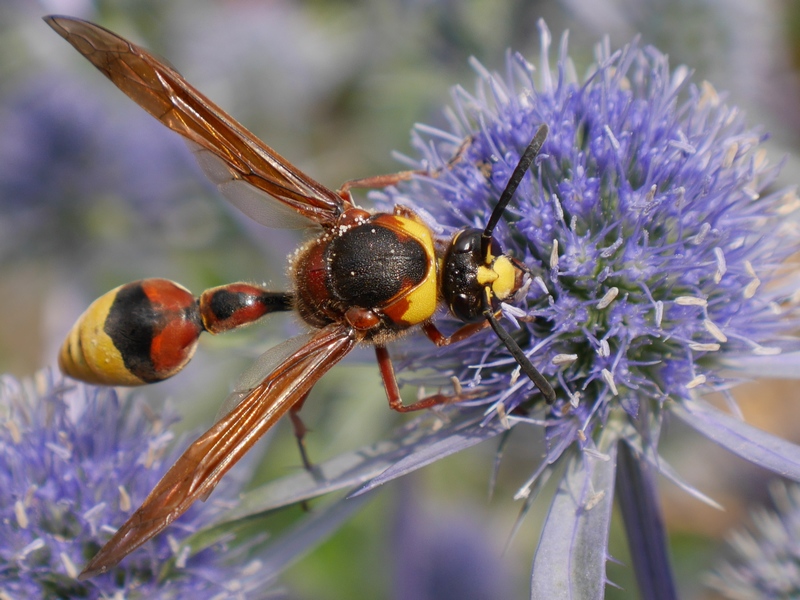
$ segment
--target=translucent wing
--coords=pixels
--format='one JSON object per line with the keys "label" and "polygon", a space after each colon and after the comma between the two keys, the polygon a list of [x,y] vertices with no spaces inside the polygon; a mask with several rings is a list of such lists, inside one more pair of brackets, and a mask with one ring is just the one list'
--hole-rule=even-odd
{"label": "translucent wing", "polygon": [[232,410],[278,366],[284,360],[299,350],[313,338],[313,332],[299,335],[284,341],[261,354],[256,361],[241,374],[231,392],[222,403],[214,421],[219,421]]}
{"label": "translucent wing", "polygon": [[198,163],[210,181],[214,183],[222,195],[232,204],[253,220],[265,226],[274,228],[301,229],[314,225],[314,222],[293,208],[284,203],[277,201],[265,191],[238,177],[225,161],[215,154],[190,140],[186,140],[188,146],[195,156]]}
{"label": "translucent wing", "polygon": [[209,494],[224,475],[277,420],[309,391],[322,375],[352,350],[356,343],[355,334],[350,327],[338,324],[332,324],[315,333],[305,345],[288,356],[234,407],[210,429],[192,444],[169,470],[137,510],[88,564],[79,578],[86,579],[106,571],[139,546],[160,532],[170,523],[186,511],[196,500]]}
{"label": "translucent wing", "polygon": [[[270,220],[271,210],[266,203],[273,202],[264,192],[279,202],[285,210],[320,224],[332,223],[351,204],[336,193],[310,178],[253,135],[183,79],[179,73],[144,49],[97,25],[71,17],[49,16],[44,20],[103,73],[128,96],[168,127],[188,139],[204,170],[232,202],[255,220],[268,226],[296,226],[297,220]],[[254,188],[248,197],[245,186]],[[211,157],[203,156],[200,150],[210,153]],[[264,203],[253,201],[263,196]]]}

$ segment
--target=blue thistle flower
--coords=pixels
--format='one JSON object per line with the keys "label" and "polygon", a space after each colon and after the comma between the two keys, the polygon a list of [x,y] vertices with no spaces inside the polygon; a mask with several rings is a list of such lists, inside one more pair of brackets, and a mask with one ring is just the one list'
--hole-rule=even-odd
{"label": "blue thistle flower", "polygon": [[417,450],[367,485],[365,490],[520,423],[544,430],[547,454],[517,495],[529,503],[559,463],[566,466],[540,540],[532,576],[533,597],[554,598],[569,590],[578,597],[600,597],[605,583],[606,545],[612,498],[619,499],[643,596],[655,589],[673,589],[653,476],[657,471],[708,503],[714,502],[683,482],[657,452],[663,420],[671,414],[741,457],[800,480],[800,448],[759,431],[703,401],[704,393],[722,392],[736,411],[729,389],[745,377],[765,375],[764,364],[783,376],[797,376],[798,350],[796,301],[780,267],[800,246],[796,229],[785,219],[799,204],[793,190],[772,189],[779,169],[765,160],[765,134],[747,126],[740,111],[726,104],[709,84],[693,85],[687,68],[671,70],[665,55],[636,41],[613,53],[606,42],[598,47],[595,63],[581,80],[568,56],[565,35],[554,70],[550,65],[550,32],[541,23],[542,57],[539,71],[517,54],[508,54],[505,75],[492,74],[474,61],[480,80],[475,95],[456,87],[448,132],[419,125],[412,140],[421,158],[404,160],[424,175],[375,196],[382,205],[403,204],[438,223],[443,233],[465,226],[481,228],[520,157],[541,123],[550,126],[548,139],[494,235],[532,270],[532,281],[524,299],[503,309],[527,355],[559,390],[559,401],[551,411],[492,333],[445,349],[406,348],[404,367],[433,369],[483,393],[482,399],[459,405],[479,405],[484,417],[448,441],[439,432],[424,451]]}
{"label": "blue thistle flower", "polygon": [[110,573],[82,583],[75,579],[83,564],[98,550],[100,542],[137,507],[160,477],[164,468],[178,457],[169,427],[175,418],[155,415],[141,403],[119,397],[113,389],[81,385],[69,386],[44,374],[34,384],[4,376],[0,381],[0,409],[2,413],[0,441],[0,594],[15,598],[56,597],[107,598],[130,594],[134,597],[180,598],[264,597],[272,570],[255,569],[245,559],[245,545],[230,550],[222,543],[189,557],[181,542],[229,505],[238,491],[235,477],[204,506],[195,506],[172,525],[167,533],[146,544]]}
{"label": "blue thistle flower", "polygon": [[725,597],[734,600],[760,600],[768,598],[795,598],[800,596],[800,554],[796,543],[800,536],[800,487],[794,484],[788,485],[782,482],[776,482],[769,488],[774,508],[762,508],[752,513],[752,527],[732,532],[729,536],[729,558],[718,565],[708,576],[706,583]]}

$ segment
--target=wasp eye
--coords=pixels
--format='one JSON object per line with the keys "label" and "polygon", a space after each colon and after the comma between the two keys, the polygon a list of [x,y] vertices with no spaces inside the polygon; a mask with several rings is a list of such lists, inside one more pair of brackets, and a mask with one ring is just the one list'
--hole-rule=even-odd
{"label": "wasp eye", "polygon": [[464,322],[473,322],[482,319],[482,291],[477,279],[478,268],[484,261],[480,254],[481,238],[482,231],[470,228],[458,232],[452,241],[444,257],[442,283],[442,294],[452,314]]}
{"label": "wasp eye", "polygon": [[478,229],[465,229],[457,233],[453,240],[449,253],[463,254],[476,252],[480,247],[480,239],[481,233]]}

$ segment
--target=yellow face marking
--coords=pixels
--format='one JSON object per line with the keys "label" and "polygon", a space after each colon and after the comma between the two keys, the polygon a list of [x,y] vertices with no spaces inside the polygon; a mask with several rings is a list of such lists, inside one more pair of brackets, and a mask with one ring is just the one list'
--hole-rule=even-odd
{"label": "yellow face marking", "polygon": [[493,269],[497,276],[496,280],[492,284],[492,290],[494,294],[499,300],[503,300],[509,297],[516,291],[515,286],[517,275],[517,269],[509,259],[505,256],[500,256],[494,262]]}
{"label": "yellow face marking", "polygon": [[476,277],[478,282],[481,286],[492,286],[493,282],[497,280],[498,274],[489,266],[479,265],[478,268]]}
{"label": "yellow face marking", "polygon": [[494,296],[499,300],[504,300],[513,294],[515,290],[516,276],[516,269],[511,261],[505,256],[499,256],[490,266],[478,265],[477,280],[480,285],[484,287],[489,286]]}

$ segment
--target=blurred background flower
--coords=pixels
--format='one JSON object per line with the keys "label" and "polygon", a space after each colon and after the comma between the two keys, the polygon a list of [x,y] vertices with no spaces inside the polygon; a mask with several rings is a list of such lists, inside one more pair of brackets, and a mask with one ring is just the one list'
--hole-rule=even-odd
{"label": "blurred background flower", "polygon": [[76,385],[43,371],[34,379],[20,381],[5,375],[0,382],[0,410],[3,416],[0,431],[0,503],[1,509],[0,589],[6,598],[84,597],[89,598],[127,597],[204,598],[268,597],[273,574],[248,560],[243,545],[233,550],[222,542],[191,556],[180,544],[234,502],[244,474],[240,468],[211,502],[197,504],[162,535],[133,553],[123,565],[106,574],[84,582],[75,580],[87,559],[99,549],[99,545],[141,502],[182,449],[173,442],[174,417],[156,414],[144,403],[133,398],[120,398],[113,389]]}
{"label": "blurred background flower", "polygon": [[[513,48],[535,63],[538,55],[537,18],[544,17],[553,31],[571,30],[570,53],[580,74],[592,58],[591,48],[606,33],[616,49],[637,33],[670,55],[673,67],[683,63],[696,70],[693,81],[708,79],[748,111],[748,120],[776,133],[768,148],[773,159],[790,154],[776,186],[798,181],[797,57],[800,40],[796,2],[773,2],[608,0],[600,10],[594,2],[546,0],[325,2],[177,1],[49,0],[38,3],[5,1],[0,8],[0,250],[2,313],[0,317],[0,371],[24,375],[54,360],[56,348],[74,319],[91,299],[123,282],[143,277],[170,277],[194,290],[241,279],[284,285],[285,254],[298,243],[291,233],[260,230],[231,211],[204,183],[179,141],[119,94],[39,19],[46,13],[66,13],[96,21],[168,58],[186,77],[284,155],[331,188],[350,178],[398,170],[389,149],[411,154],[407,130],[416,120],[447,128],[441,109],[451,85],[474,80],[466,58],[473,54],[488,68],[502,68],[505,48]],[[708,549],[748,503],[765,498],[765,473],[731,457],[675,422],[661,444],[661,452],[689,482],[725,505],[725,512],[709,508],[668,483],[661,489],[681,592],[687,597],[702,595],[699,573],[708,563]],[[388,501],[381,499],[286,576],[300,597],[385,597],[388,585]],[[305,405],[304,418],[313,431],[308,440],[313,458],[329,457],[382,437],[397,417],[387,410],[375,367],[364,352],[333,371]],[[250,356],[296,330],[290,321],[278,317],[253,330],[205,341],[187,372],[146,392],[155,405],[171,396],[185,428],[210,424],[218,403]],[[446,507],[453,494],[481,496],[497,448],[486,444],[424,470],[417,483],[428,507]],[[796,385],[780,383],[738,387],[734,395],[748,422],[789,439],[800,440]],[[516,505],[511,499],[537,450],[512,438],[506,445],[491,504],[480,518],[502,547],[514,525]],[[505,556],[515,597],[527,593],[530,562],[538,537],[533,513]],[[281,476],[299,464],[289,428],[281,427],[257,481]],[[635,586],[628,568],[611,563],[608,577],[627,591],[608,590],[607,597],[628,597]],[[623,536],[612,530],[610,554],[630,566]]]}
{"label": "blurred background flower", "polygon": [[759,600],[767,598],[794,598],[800,596],[800,550],[796,541],[800,538],[800,486],[776,481],[769,486],[771,501],[770,507],[764,506],[752,512],[748,527],[735,530],[727,534],[728,546],[725,559],[719,562],[708,577],[709,585],[730,600]]}

